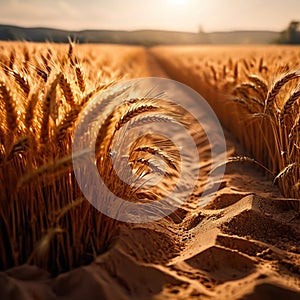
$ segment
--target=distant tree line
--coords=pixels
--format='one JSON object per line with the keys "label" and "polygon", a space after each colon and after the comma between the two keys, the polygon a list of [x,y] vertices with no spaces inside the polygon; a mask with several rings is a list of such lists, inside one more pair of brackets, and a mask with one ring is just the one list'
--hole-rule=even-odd
{"label": "distant tree line", "polygon": [[275,42],[279,43],[280,44],[300,44],[300,21],[291,21],[288,27],[288,28],[281,32],[279,37]]}

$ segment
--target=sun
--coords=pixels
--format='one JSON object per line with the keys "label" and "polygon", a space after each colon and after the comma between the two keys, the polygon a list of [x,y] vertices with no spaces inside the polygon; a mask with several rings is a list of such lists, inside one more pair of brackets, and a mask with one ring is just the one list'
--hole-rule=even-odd
{"label": "sun", "polygon": [[185,4],[186,2],[186,0],[168,0],[170,4],[176,5],[180,6]]}

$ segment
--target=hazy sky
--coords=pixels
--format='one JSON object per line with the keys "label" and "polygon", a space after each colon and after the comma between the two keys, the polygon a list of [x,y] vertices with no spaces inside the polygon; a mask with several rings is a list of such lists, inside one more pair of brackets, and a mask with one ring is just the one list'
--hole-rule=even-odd
{"label": "hazy sky", "polygon": [[188,31],[197,31],[200,25],[207,31],[243,29],[254,29],[283,30],[292,19],[300,20],[300,0],[107,0],[0,0],[0,23],[28,26],[43,26],[67,29],[120,29],[124,30],[143,29],[158,29]]}

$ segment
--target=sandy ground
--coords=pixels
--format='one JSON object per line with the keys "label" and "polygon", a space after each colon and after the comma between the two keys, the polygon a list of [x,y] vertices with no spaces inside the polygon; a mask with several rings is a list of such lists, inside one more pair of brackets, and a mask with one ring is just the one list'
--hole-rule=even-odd
{"label": "sandy ground", "polygon": [[[202,189],[196,189],[188,202],[167,220],[143,225],[125,225],[114,239],[108,251],[101,255],[91,264],[60,275],[53,278],[46,272],[35,267],[26,265],[0,273],[0,299],[28,300],[33,299],[75,299],[223,299],[300,299],[300,218],[297,212],[289,209],[288,201],[283,199],[275,185],[256,167],[248,163],[237,163],[228,165],[219,190],[205,208],[195,208]],[[238,153],[244,154],[234,139],[227,132],[228,156]],[[163,72],[150,56],[149,64],[154,76],[164,76]],[[206,155],[207,149],[203,144],[202,155]]]}

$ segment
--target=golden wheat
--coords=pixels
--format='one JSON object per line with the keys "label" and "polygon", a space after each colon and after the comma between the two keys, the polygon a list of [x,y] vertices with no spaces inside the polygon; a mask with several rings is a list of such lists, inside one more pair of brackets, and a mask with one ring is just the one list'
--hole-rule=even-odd
{"label": "golden wheat", "polygon": [[[96,255],[106,250],[121,224],[97,211],[83,196],[79,188],[74,174],[73,165],[74,159],[80,162],[86,154],[85,150],[72,155],[72,143],[76,122],[93,97],[100,94],[116,83],[126,78],[145,77],[150,76],[144,51],[140,47],[83,45],[78,47],[70,41],[68,45],[17,43],[4,43],[3,54],[0,58],[0,116],[2,121],[0,125],[0,220],[1,230],[0,235],[3,246],[0,251],[0,268],[5,269],[25,263],[35,264],[48,270],[54,275],[92,261]],[[131,201],[145,201],[158,198],[158,190],[152,190],[148,194],[138,185],[133,188],[120,180],[112,165],[110,153],[110,147],[115,131],[121,131],[126,123],[145,123],[147,114],[156,109],[165,110],[165,105],[161,108],[154,104],[158,102],[155,97],[142,105],[139,99],[124,99],[124,103],[114,110],[111,116],[101,121],[96,145],[100,150],[97,159],[97,166],[107,185],[117,195]],[[138,158],[128,164],[133,164],[129,175],[137,182],[149,174],[162,173],[151,155],[146,159]],[[125,90],[121,90],[108,96],[92,107],[92,114],[88,120],[83,119],[83,123],[91,123],[99,117],[99,107],[103,107],[103,116],[115,97],[122,94]],[[161,150],[160,155],[168,160],[170,169],[176,165],[166,153],[172,150],[170,145],[165,150]],[[158,147],[158,140],[147,140],[148,146]],[[164,116],[159,114],[160,119],[176,117],[175,113]],[[141,140],[135,147],[141,147],[147,141]],[[109,201],[102,194],[100,201]],[[132,150],[131,156],[138,151]],[[161,193],[165,192],[161,184]]]}
{"label": "golden wheat", "polygon": [[[55,274],[92,261],[97,254],[106,250],[121,224],[100,213],[85,200],[77,184],[72,165],[72,159],[82,160],[86,152],[71,155],[74,130],[81,115],[84,124],[91,124],[101,116],[95,149],[97,167],[108,188],[117,195],[129,201],[146,202],[156,200],[173,188],[180,171],[180,156],[174,144],[160,136],[146,135],[136,140],[129,149],[128,159],[129,169],[124,168],[125,175],[137,184],[135,189],[122,181],[114,168],[112,147],[115,136],[120,135],[120,146],[124,139],[122,134],[126,129],[145,125],[154,121],[164,123],[177,122],[188,128],[196,123],[193,116],[183,109],[160,98],[162,96],[126,99],[114,110],[110,112],[111,102],[127,90],[121,90],[103,97],[102,102],[93,104],[87,121],[81,114],[93,97],[100,94],[115,83],[124,79],[150,75],[144,52],[138,47],[109,46],[83,45],[78,47],[72,42],[66,45],[17,43],[6,43],[0,58],[0,116],[2,120],[0,127],[0,224],[2,229],[0,235],[3,246],[0,250],[0,269],[6,269],[26,262],[39,265]],[[299,198],[299,165],[300,161],[299,114],[299,71],[293,67],[291,62],[297,62],[297,53],[289,49],[286,61],[282,62],[279,51],[272,50],[270,55],[262,57],[260,52],[254,54],[250,51],[243,50],[220,57],[219,52],[202,51],[200,55],[194,51],[179,55],[181,51],[154,49],[154,53],[170,76],[189,85],[201,93],[209,102],[225,126],[234,133],[245,147],[250,157],[231,158],[229,162],[249,162],[257,165],[266,172],[272,174],[285,197]],[[146,176],[155,173],[163,177],[160,184],[152,189],[143,189],[142,180]],[[153,157],[159,157],[167,167],[165,172]],[[173,178],[168,188],[164,177]],[[86,136],[91,134],[87,129]]]}
{"label": "golden wheat", "polygon": [[300,176],[299,167],[293,167],[291,172],[291,166],[298,166],[300,160],[299,143],[299,85],[300,81],[299,70],[295,67],[299,59],[297,49],[291,48],[261,48],[223,47],[221,56],[220,48],[208,47],[210,48],[200,47],[198,51],[193,48],[181,52],[181,48],[156,47],[152,52],[170,76],[170,77],[187,84],[199,92],[209,103],[215,111],[225,127],[234,133],[244,146],[250,157],[270,171],[275,178],[280,173],[278,184],[285,197],[300,198],[300,191],[295,188],[299,184]]}

